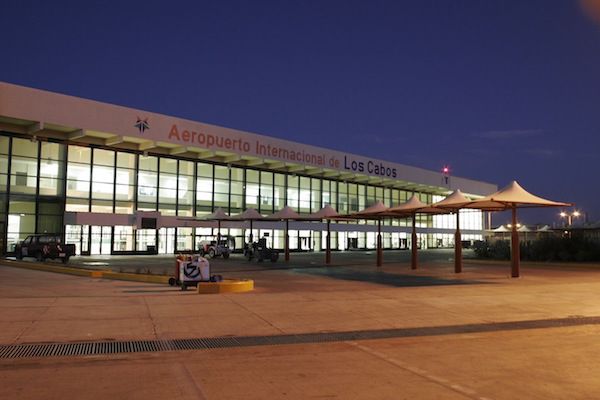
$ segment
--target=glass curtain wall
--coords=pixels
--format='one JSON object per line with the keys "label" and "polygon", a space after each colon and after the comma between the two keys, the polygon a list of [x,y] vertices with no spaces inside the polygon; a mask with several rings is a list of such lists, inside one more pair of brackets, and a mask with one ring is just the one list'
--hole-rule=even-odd
{"label": "glass curtain wall", "polygon": [[6,235],[6,230],[8,219],[7,211],[8,200],[7,196],[9,165],[9,154],[10,140],[8,137],[0,136],[0,255],[6,253],[7,249],[7,244],[5,239]]}
{"label": "glass curtain wall", "polygon": [[179,174],[177,179],[178,183],[177,190],[177,215],[182,216],[190,216],[194,215],[194,171],[195,167],[194,163],[190,161],[180,160],[179,163]]}
{"label": "glass curtain wall", "polygon": [[40,143],[25,139],[13,138],[12,142],[10,158],[10,171],[8,192],[9,192],[8,202],[7,229],[7,251],[14,251],[14,245],[28,236],[36,232],[36,199],[39,170],[38,158]]}
{"label": "glass curtain wall", "polygon": [[115,171],[115,152],[101,149],[94,149],[92,155],[92,196],[91,211],[101,213],[110,213],[114,212],[114,193]]}
{"label": "glass curtain wall", "polygon": [[158,158],[153,156],[139,156],[139,167],[137,175],[138,184],[137,191],[137,209],[143,211],[157,211],[158,189]]}
{"label": "glass curtain wall", "polygon": [[31,234],[40,233],[63,234],[63,219],[65,191],[65,162],[66,150],[64,144],[4,136],[0,136],[0,246],[0,253],[13,252],[15,244]]}
{"label": "glass curtain wall", "polygon": [[[131,214],[137,211],[159,211],[163,215],[190,216],[208,214],[220,206],[226,213],[237,214],[248,208],[255,208],[265,215],[273,213],[287,205],[299,213],[311,213],[328,204],[341,213],[356,212],[380,200],[389,206],[406,202],[413,193],[405,190],[266,171],[121,151],[25,139],[0,135],[0,230],[2,238],[0,251],[11,251],[14,244],[29,234],[45,232],[65,232],[71,242],[79,243],[78,252],[87,253],[90,242],[101,252],[151,251],[157,247],[164,251],[192,249],[202,237],[217,235],[214,229],[169,228],[160,231],[153,229],[138,230],[130,226],[100,227],[74,226],[62,227],[63,211]],[[363,232],[332,233],[332,248],[373,248],[375,241],[374,234]],[[324,234],[307,230],[290,232],[290,247],[299,250],[320,249],[323,245]],[[454,216],[418,215],[417,222],[419,227],[454,229]],[[483,230],[482,212],[475,210],[462,210],[460,227],[465,230]],[[421,234],[421,247],[445,247],[453,245],[453,234]],[[384,248],[405,248],[407,235],[401,231],[383,234]],[[249,230],[236,228],[222,231],[233,236],[232,241],[240,248]],[[265,230],[274,246],[283,247],[283,230]],[[410,220],[387,219],[382,224],[389,227],[409,227]],[[431,203],[444,197],[425,193],[416,193],[423,202]],[[253,236],[258,239],[260,231],[256,229]],[[374,224],[373,220],[358,223]],[[340,222],[347,225],[355,222]]]}
{"label": "glass curtain wall", "polygon": [[135,209],[135,200],[136,172],[137,156],[134,154],[121,152],[117,152],[116,161],[115,190],[115,213],[122,214],[132,214]]}

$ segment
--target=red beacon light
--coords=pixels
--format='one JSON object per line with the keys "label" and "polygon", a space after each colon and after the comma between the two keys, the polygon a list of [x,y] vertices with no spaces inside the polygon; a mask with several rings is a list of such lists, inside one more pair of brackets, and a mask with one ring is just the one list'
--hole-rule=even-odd
{"label": "red beacon light", "polygon": [[443,177],[443,183],[447,185],[449,184],[449,172],[450,170],[448,166],[444,166],[442,169]]}

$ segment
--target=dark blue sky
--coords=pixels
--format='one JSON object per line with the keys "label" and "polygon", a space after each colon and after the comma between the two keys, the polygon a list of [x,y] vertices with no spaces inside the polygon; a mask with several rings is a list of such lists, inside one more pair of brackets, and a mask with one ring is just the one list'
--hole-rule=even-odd
{"label": "dark blue sky", "polygon": [[[182,117],[435,170],[448,163],[453,174],[504,185],[514,178],[532,192],[553,199],[574,202],[594,220],[600,219],[599,151],[600,147],[600,24],[585,15],[577,0],[450,1],[261,1],[117,2],[4,0],[0,17],[2,52],[0,80]],[[521,213],[527,223],[557,221],[556,210]],[[506,218],[500,216],[493,222],[502,224]]]}

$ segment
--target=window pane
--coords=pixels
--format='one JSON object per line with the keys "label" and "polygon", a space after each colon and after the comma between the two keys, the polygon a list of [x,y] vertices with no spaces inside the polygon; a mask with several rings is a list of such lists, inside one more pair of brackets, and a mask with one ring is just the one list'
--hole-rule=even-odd
{"label": "window pane", "polygon": [[10,138],[5,136],[0,136],[0,154],[8,154]]}
{"label": "window pane", "polygon": [[274,173],[274,184],[277,186],[285,186],[285,175],[283,174]]}
{"label": "window pane", "polygon": [[83,147],[70,145],[68,148],[68,162],[74,162],[86,164],[89,164],[91,160],[91,149]]}
{"label": "window pane", "polygon": [[194,174],[194,163],[190,161],[179,160],[179,173],[180,175],[184,175],[193,176]]}
{"label": "window pane", "polygon": [[117,169],[116,174],[116,183],[122,185],[133,185],[134,183],[134,171],[129,169]]}
{"label": "window pane", "polygon": [[94,165],[99,165],[114,166],[114,151],[105,150],[101,149],[94,149],[94,162],[93,160]]}
{"label": "window pane", "polygon": [[37,233],[49,233],[60,234],[62,229],[63,219],[63,215],[42,215],[37,220],[38,225],[37,228]]}
{"label": "window pane", "polygon": [[92,171],[92,197],[96,199],[113,199],[114,182],[114,167],[94,165]]}
{"label": "window pane", "polygon": [[139,168],[140,170],[151,171],[157,171],[158,163],[158,161],[156,157],[150,156],[139,156]]}
{"label": "window pane", "polygon": [[250,170],[246,170],[246,181],[249,182],[258,183],[259,181],[259,175],[258,171],[248,169]]}
{"label": "window pane", "polygon": [[310,213],[311,201],[310,178],[302,177],[300,179],[300,190],[299,197],[300,203],[299,208],[300,206],[300,212]]}
{"label": "window pane", "polygon": [[193,176],[180,175],[178,179],[178,208],[177,215],[185,216],[189,216],[193,215]]}
{"label": "window pane", "polygon": [[130,251],[134,250],[134,246],[133,227],[129,226],[114,226],[114,251]]}
{"label": "window pane", "polygon": [[113,211],[112,200],[94,200],[96,199],[92,200],[92,212],[105,213],[113,213]]}
{"label": "window pane", "polygon": [[227,211],[229,206],[229,181],[226,179],[219,179],[215,178],[214,183],[214,207],[221,207]]}
{"label": "window pane", "polygon": [[81,212],[89,212],[89,199],[85,198],[86,199],[67,197],[66,202],[66,211]]}
{"label": "window pane", "polygon": [[19,157],[13,156],[11,166],[11,175],[10,184],[12,193],[22,193],[35,194],[36,190],[37,170],[37,160],[32,158]]}
{"label": "window pane", "polygon": [[282,186],[275,186],[274,189],[274,206],[276,210],[282,209],[285,205],[285,188]]}
{"label": "window pane", "polygon": [[7,247],[8,251],[14,251],[14,245],[29,235],[35,233],[35,201],[32,199],[10,197],[7,229]]}
{"label": "window pane", "polygon": [[9,164],[7,152],[8,152],[8,137],[0,137],[0,192],[6,191],[7,187],[7,182],[8,164]]}
{"label": "window pane", "polygon": [[261,212],[266,212],[273,213],[273,173],[261,171],[260,176],[261,180],[260,191],[260,204]]}
{"label": "window pane", "polygon": [[90,165],[78,164],[69,162],[67,168],[67,197],[76,197],[89,198],[90,194]]}
{"label": "window pane", "polygon": [[[139,202],[156,204],[157,186],[157,172],[138,171],[138,200]],[[140,160],[141,163],[141,157]]]}
{"label": "window pane", "polygon": [[224,166],[220,166],[216,165],[214,171],[214,177],[220,179],[228,180],[229,178],[229,170],[228,168]]}
{"label": "window pane", "polygon": [[178,195],[180,204],[192,204],[193,181],[193,177],[183,175],[178,178]]}
{"label": "window pane", "polygon": [[177,160],[175,159],[165,158],[161,158],[160,161],[160,172],[171,173],[176,174],[177,172]]}
{"label": "window pane", "polygon": [[126,200],[133,201],[134,187],[135,186],[131,185],[117,184],[115,187],[115,192],[116,200]]}
{"label": "window pane", "polygon": [[230,185],[230,191],[232,194],[236,194],[240,195],[243,194],[243,182],[232,181]]}
{"label": "window pane", "polygon": [[[121,201],[116,201],[115,206],[115,210],[114,212],[118,214],[132,214],[133,212],[133,202]],[[131,190],[133,193],[133,188]]]}
{"label": "window pane", "polygon": [[33,142],[30,140],[15,138],[13,138],[12,151],[12,156],[24,156],[33,158],[37,158],[38,152],[38,142]]}
{"label": "window pane", "polygon": [[207,178],[203,177],[197,179],[197,184],[196,188],[197,192],[196,194],[197,202],[197,211],[212,211],[212,199],[213,191],[212,178]]}
{"label": "window pane", "polygon": [[259,200],[259,185],[254,183],[247,183],[246,188],[246,207],[249,208],[258,208]]}
{"label": "window pane", "polygon": [[198,168],[197,173],[199,177],[205,177],[212,178],[213,174],[212,173],[212,164],[198,163],[197,168]]}
{"label": "window pane", "polygon": [[65,146],[60,144],[42,142],[41,146],[41,157],[39,191],[41,195],[55,196],[63,194],[64,176],[64,166]]}
{"label": "window pane", "polygon": [[64,145],[56,143],[42,142],[41,145],[41,159],[59,160],[63,161],[65,148]]}
{"label": "window pane", "polygon": [[233,213],[238,213],[242,212],[243,204],[243,197],[244,196],[240,195],[231,194],[230,197],[230,211],[233,215]]}
{"label": "window pane", "polygon": [[231,168],[231,179],[232,181],[236,181],[243,182],[244,178],[244,170],[240,168]]}
{"label": "window pane", "polygon": [[227,194],[215,193],[214,196],[214,207],[216,208],[218,207],[222,208],[227,211],[229,206],[229,195]]}
{"label": "window pane", "polygon": [[119,167],[131,169],[135,169],[135,154],[126,153],[122,152],[118,152],[117,155],[117,166]]}

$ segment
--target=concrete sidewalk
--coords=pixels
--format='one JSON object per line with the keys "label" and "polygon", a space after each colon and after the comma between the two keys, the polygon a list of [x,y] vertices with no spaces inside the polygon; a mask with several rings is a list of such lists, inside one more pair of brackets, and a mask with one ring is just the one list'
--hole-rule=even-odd
{"label": "concrete sidewalk", "polygon": [[[255,336],[356,331],[539,320],[600,315],[600,272],[582,269],[568,270],[523,267],[523,278],[510,280],[508,266],[466,265],[464,274],[454,275],[451,264],[435,261],[412,273],[404,264],[389,263],[379,269],[368,266],[311,267],[255,271],[229,272],[230,277],[255,279],[256,291],[242,294],[199,295],[162,285],[83,278],[0,266],[0,344],[35,343],[63,343],[89,341]],[[66,398],[75,390],[78,398],[208,398],[212,399],[259,398],[468,398],[593,398],[600,390],[596,377],[600,371],[595,361],[600,354],[600,345],[595,343],[600,326],[587,324],[576,326],[359,341],[190,351],[0,360],[0,398]]]}

